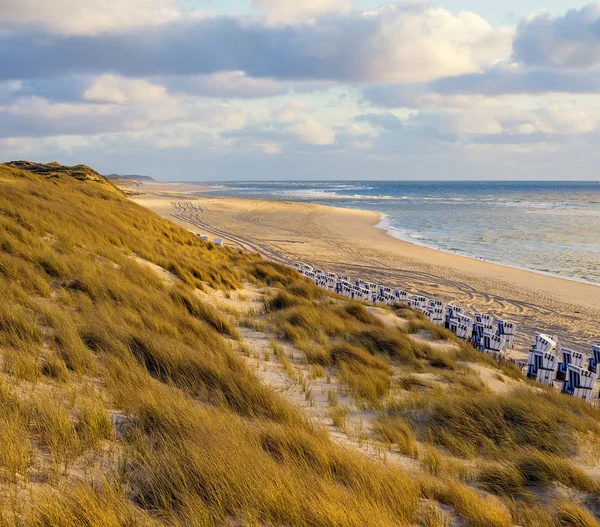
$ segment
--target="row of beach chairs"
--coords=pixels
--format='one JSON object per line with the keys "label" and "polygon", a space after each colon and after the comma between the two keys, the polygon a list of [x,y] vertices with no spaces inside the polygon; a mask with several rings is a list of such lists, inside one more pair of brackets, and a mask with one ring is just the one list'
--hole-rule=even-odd
{"label": "row of beach chairs", "polygon": [[584,400],[589,403],[592,398],[594,388],[598,379],[600,359],[600,344],[591,346],[591,356],[564,347],[560,349],[560,357],[557,353],[557,337],[537,333],[535,343],[529,351],[527,366],[527,377],[535,380],[547,386],[553,387],[555,381],[562,382],[562,392]]}
{"label": "row of beach chairs", "polygon": [[[472,316],[467,315],[463,308],[421,295],[414,295],[404,290],[394,289],[359,279],[351,280],[348,276],[329,273],[304,263],[293,263],[292,267],[311,280],[318,286],[349,298],[376,304],[393,305],[401,302],[422,313],[434,324],[446,327],[459,338],[470,342],[480,351],[491,355],[498,360],[502,359],[504,350],[514,348],[517,327],[515,323],[503,320],[495,320],[492,315],[484,313],[476,313]],[[527,364],[527,376],[547,386],[553,387],[555,381],[562,382],[562,392],[590,402],[600,371],[600,344],[592,346],[591,356],[565,348],[561,349],[562,362],[556,354],[557,338],[544,334],[536,334],[536,340],[529,353]]]}
{"label": "row of beach chairs", "polygon": [[[221,247],[224,245],[223,239],[215,237],[213,240],[213,244],[216,246]],[[204,241],[208,243],[210,240],[208,235],[205,235],[200,233],[196,233],[196,236]]]}
{"label": "row of beach chairs", "polygon": [[514,347],[514,340],[517,327],[514,323],[501,320],[495,320],[493,316],[485,313],[476,313],[474,317],[467,316],[462,308],[442,302],[419,294],[415,295],[403,290],[395,289],[359,279],[352,280],[348,276],[325,272],[321,269],[316,269],[306,263],[292,263],[293,268],[322,288],[333,291],[342,296],[361,301],[370,302],[374,304],[392,305],[402,303],[421,313],[433,323],[439,326],[444,326],[461,339],[472,342],[477,349],[499,358],[505,349]]}

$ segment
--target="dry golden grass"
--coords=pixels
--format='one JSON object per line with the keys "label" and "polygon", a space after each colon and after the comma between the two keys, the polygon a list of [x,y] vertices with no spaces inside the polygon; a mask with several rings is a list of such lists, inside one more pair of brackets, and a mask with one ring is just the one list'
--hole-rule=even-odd
{"label": "dry golden grass", "polygon": [[[246,525],[337,526],[447,525],[447,517],[435,503],[445,505],[468,526],[508,526],[512,519],[555,508],[562,525],[589,525],[591,514],[579,505],[529,503],[517,508],[502,486],[490,486],[482,472],[467,486],[452,475],[452,465],[441,457],[435,462],[442,477],[415,476],[334,445],[325,432],[257,378],[236,350],[245,348],[237,329],[219,307],[197,297],[195,288],[238,289],[245,281],[280,289],[264,304],[278,332],[300,348],[318,376],[333,368],[355,397],[380,408],[391,387],[392,368],[434,372],[448,377],[452,393],[445,400],[437,389],[425,387],[423,393],[406,392],[377,423],[379,436],[405,453],[416,456],[416,439],[468,455],[494,458],[510,450],[509,462],[526,486],[550,487],[557,483],[596,494],[596,482],[572,468],[567,458],[577,443],[577,434],[597,435],[597,413],[563,397],[544,395],[521,404],[518,397],[493,398],[456,365],[476,353],[466,348],[448,357],[413,342],[409,336],[376,320],[363,306],[331,298],[287,268],[238,251],[218,249],[93,182],[59,175],[50,179],[0,166],[0,355],[2,359],[0,391],[0,526],[182,526]],[[149,261],[176,275],[174,280],[166,281],[138,258]],[[332,402],[336,425],[344,427],[348,412]],[[273,355],[285,365],[285,352],[274,343]],[[558,430],[551,423],[561,413],[565,430]],[[533,462],[523,456],[525,447],[533,449]]]}

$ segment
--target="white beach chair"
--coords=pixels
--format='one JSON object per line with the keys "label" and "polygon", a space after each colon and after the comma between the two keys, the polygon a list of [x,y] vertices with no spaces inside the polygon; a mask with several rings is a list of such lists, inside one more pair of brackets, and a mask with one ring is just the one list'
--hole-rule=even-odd
{"label": "white beach chair", "polygon": [[223,240],[220,238],[214,238],[214,245],[218,247],[222,247],[223,245]]}
{"label": "white beach chair", "polygon": [[445,311],[446,305],[444,302],[438,300],[432,299],[431,300],[430,298],[428,307],[436,309],[441,309]]}
{"label": "white beach chair", "polygon": [[505,345],[505,341],[504,337],[499,336],[489,332],[484,332],[484,342],[485,352],[497,359],[501,356],[503,350]]}
{"label": "white beach chair", "polygon": [[484,351],[486,350],[484,337],[487,335],[493,335],[492,326],[487,325],[481,322],[476,321],[473,325],[472,336],[471,340],[474,347],[480,351]]}
{"label": "white beach chair", "polygon": [[457,322],[460,323],[467,325],[470,327],[474,326],[473,325],[473,319],[467,315],[459,314],[456,317]]}
{"label": "white beach chair", "polygon": [[599,373],[600,357],[600,344],[592,345],[592,356],[589,360],[588,367],[589,371],[595,373]]}
{"label": "white beach chair", "polygon": [[409,298],[409,294],[407,291],[401,290],[394,290],[394,295],[396,299],[397,300],[401,302],[407,302]]}
{"label": "white beach chair", "polygon": [[557,343],[556,340],[545,334],[538,333],[536,336],[536,340],[533,349],[544,352],[549,353],[555,353]]}
{"label": "white beach chair", "polygon": [[592,393],[597,380],[597,374],[586,370],[578,366],[571,364],[567,365],[567,377],[564,383],[563,382],[562,392],[584,400],[589,403],[592,397]]}
{"label": "white beach chair", "polygon": [[498,320],[498,329],[497,334],[506,336],[506,347],[512,349],[514,348],[514,341],[517,327],[515,323],[502,320]]}
{"label": "white beach chair", "polygon": [[494,320],[493,316],[488,314],[482,313],[476,313],[475,316],[475,321],[486,325],[489,326],[493,325],[494,321]]}
{"label": "white beach chair", "polygon": [[584,354],[572,350],[568,348],[561,348],[562,362],[559,364],[557,376],[558,379],[563,381],[567,379],[568,370],[568,366],[572,364],[577,367],[582,368],[586,366],[587,358]]}
{"label": "white beach chair", "polygon": [[534,349],[532,349],[529,354],[528,361],[528,367],[527,376],[547,386],[553,387],[554,378],[555,380],[558,366],[558,357],[554,354],[542,352]]}
{"label": "white beach chair", "polygon": [[444,314],[445,310],[440,307],[435,307],[431,308],[430,306],[430,311],[432,312],[433,316],[431,320],[435,325],[439,326],[443,326],[444,324]]}
{"label": "white beach chair", "polygon": [[448,304],[447,309],[445,325],[447,329],[448,327],[449,329],[451,321],[456,319],[459,314],[463,314],[463,309],[457,306],[450,304]]}
{"label": "white beach chair", "polygon": [[456,336],[464,340],[467,340],[471,338],[472,330],[472,326],[470,325],[466,325],[461,323],[457,323],[457,327]]}

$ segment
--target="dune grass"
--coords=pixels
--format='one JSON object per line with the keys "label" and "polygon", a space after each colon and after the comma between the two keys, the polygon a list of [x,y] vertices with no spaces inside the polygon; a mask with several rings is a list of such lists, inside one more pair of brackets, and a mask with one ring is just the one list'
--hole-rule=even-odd
{"label": "dune grass", "polygon": [[[42,483],[41,491],[9,500],[0,516],[7,525],[211,525],[229,520],[246,524],[327,525],[409,525],[418,506],[420,490],[403,471],[384,468],[334,446],[323,431],[317,430],[295,409],[258,380],[224,338],[240,337],[227,317],[195,295],[193,288],[235,289],[245,281],[267,284],[288,284],[298,298],[316,298],[320,295],[289,269],[262,261],[258,256],[211,248],[194,236],[103,188],[58,177],[48,181],[38,176],[0,167],[0,294],[0,349],[6,381],[0,384],[1,436],[7,446],[0,455],[0,468],[6,485],[33,479]],[[176,276],[166,282],[138,258],[152,262]],[[99,470],[79,469],[85,459]],[[109,419],[108,409],[120,416],[116,421]],[[30,502],[27,507],[16,506],[24,499]]]}
{"label": "dune grass", "polygon": [[[576,449],[579,435],[597,435],[597,413],[565,398],[546,394],[520,403],[518,397],[494,398],[457,367],[471,351],[467,350],[446,357],[380,321],[361,305],[329,297],[288,268],[236,250],[218,249],[100,185],[55,173],[51,179],[0,165],[0,354],[2,358],[0,389],[0,526],[208,526],[219,525],[360,526],[447,525],[446,506],[470,526],[504,526],[536,505],[513,507],[503,485],[492,485],[491,467],[504,452],[520,487],[549,487],[558,483],[593,495],[596,482],[569,466],[567,457]],[[391,387],[394,367],[405,367],[407,387],[411,371],[434,371],[453,380],[449,397],[427,386],[388,406],[386,415],[376,423],[378,436],[413,457],[421,456],[420,444],[489,460],[487,480],[483,470],[468,487],[445,470],[442,477],[416,476],[392,465],[386,466],[333,444],[325,432],[258,379],[236,350],[244,345],[229,315],[198,295],[196,289],[236,290],[246,282],[277,289],[264,304],[278,333],[295,344],[316,371],[334,368],[354,397],[380,407]],[[588,525],[592,514],[580,505],[552,504],[564,525]],[[558,412],[567,416],[565,431],[551,425]],[[334,418],[342,429],[348,412],[340,406]],[[532,463],[520,445],[534,450]]]}

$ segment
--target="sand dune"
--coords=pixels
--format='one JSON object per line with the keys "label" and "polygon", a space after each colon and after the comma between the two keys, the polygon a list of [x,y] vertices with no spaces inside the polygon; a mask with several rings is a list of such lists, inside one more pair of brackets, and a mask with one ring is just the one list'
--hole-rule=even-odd
{"label": "sand dune", "polygon": [[515,321],[520,327],[517,349],[524,351],[531,343],[534,330],[558,335],[561,344],[588,351],[590,344],[600,339],[600,287],[516,269],[422,247],[394,238],[375,226],[381,221],[377,213],[328,207],[310,204],[195,195],[189,192],[203,189],[192,185],[154,184],[137,185],[143,194],[132,199],[195,232],[211,233],[222,237],[231,245],[258,252],[271,259],[284,262],[302,260],[326,269],[369,278],[396,287],[400,287],[459,304],[473,311],[480,310]]}

